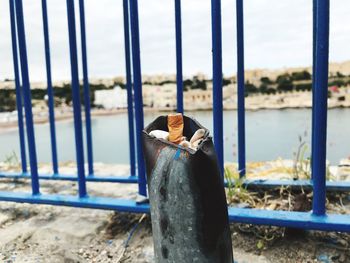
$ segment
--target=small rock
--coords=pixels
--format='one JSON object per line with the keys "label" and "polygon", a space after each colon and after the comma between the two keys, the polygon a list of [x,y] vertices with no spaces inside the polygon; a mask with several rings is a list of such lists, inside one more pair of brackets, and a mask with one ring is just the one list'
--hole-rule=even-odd
{"label": "small rock", "polygon": [[331,263],[330,259],[329,259],[328,255],[324,254],[320,254],[317,258],[318,261],[324,263]]}
{"label": "small rock", "polygon": [[345,254],[341,254],[339,258],[339,262],[346,262],[347,258]]}

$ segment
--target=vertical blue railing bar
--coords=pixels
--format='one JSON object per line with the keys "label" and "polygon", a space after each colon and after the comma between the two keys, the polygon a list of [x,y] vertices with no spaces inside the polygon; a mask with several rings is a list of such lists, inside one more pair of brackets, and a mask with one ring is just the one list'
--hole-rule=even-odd
{"label": "vertical blue railing bar", "polygon": [[55,118],[54,107],[54,97],[52,84],[51,67],[50,49],[49,34],[48,21],[47,8],[47,4],[46,0],[42,0],[42,9],[43,29],[44,33],[45,55],[46,63],[47,85],[48,103],[49,113],[50,133],[52,157],[53,172],[56,176],[58,173],[57,147],[56,138]]}
{"label": "vertical blue railing bar", "polygon": [[238,168],[240,177],[245,176],[246,172],[246,163],[245,140],[245,84],[244,61],[244,19],[243,4],[243,0],[236,0],[236,7],[237,17],[236,15],[237,23],[237,98],[238,129]]}
{"label": "vertical blue railing bar", "polygon": [[81,37],[82,58],[83,80],[83,85],[84,101],[86,132],[87,149],[88,167],[88,173],[90,176],[94,174],[93,163],[93,150],[92,139],[91,116],[90,94],[89,83],[88,72],[87,55],[86,38],[85,19],[85,15],[84,0],[79,0],[80,23]]}
{"label": "vertical blue railing bar", "polygon": [[182,37],[181,6],[181,0],[175,0],[175,17],[176,39],[176,59],[177,75],[176,74],[177,81],[177,112],[182,113],[183,113],[184,109],[183,108],[183,75],[182,54]]}
{"label": "vertical blue railing bar", "polygon": [[[315,76],[316,56],[316,20],[317,18],[316,13],[317,7],[316,9],[317,4],[317,0],[313,0],[313,23],[312,28],[313,32],[312,41],[312,53],[313,51],[312,58],[312,105],[314,105],[315,94]],[[314,153],[314,137],[315,139],[314,133],[315,129],[314,128],[314,120],[315,110],[313,106],[312,109],[312,140],[311,145],[312,143],[311,150],[312,148],[311,157],[311,164],[313,159]],[[314,173],[311,173],[311,178],[313,174]]]}
{"label": "vertical blue railing bar", "polygon": [[130,172],[133,177],[136,174],[135,169],[135,151],[134,128],[134,122],[133,101],[133,97],[132,84],[131,73],[130,40],[129,10],[128,0],[123,0],[123,7],[124,29],[124,35],[125,55],[126,77],[127,98],[128,108],[128,116],[129,138],[129,150],[130,168]]}
{"label": "vertical blue railing bar", "polygon": [[313,213],[316,215],[321,215],[325,214],[326,192],[326,152],[327,130],[327,107],[328,85],[329,34],[329,0],[318,0],[316,10],[316,50],[315,85],[314,93],[315,97],[313,106],[315,111],[314,117],[313,150],[314,155],[312,164],[313,182]]}
{"label": "vertical blue railing bar", "polygon": [[147,192],[145,171],[145,167],[143,155],[142,142],[142,131],[144,126],[143,111],[142,86],[141,66],[140,53],[139,25],[138,10],[138,0],[130,0],[131,31],[132,41],[132,56],[134,89],[135,107],[136,131],[137,155],[137,164],[139,184],[139,194],[142,195],[147,196]]}
{"label": "vertical blue railing bar", "polygon": [[22,172],[27,173],[26,147],[25,142],[25,138],[23,118],[23,107],[22,94],[22,90],[20,82],[19,70],[18,59],[18,53],[16,31],[16,24],[15,15],[14,2],[13,0],[9,0],[10,12],[11,31],[12,45],[13,61],[15,81],[16,97],[16,104],[18,120],[19,140],[20,144],[21,162]]}
{"label": "vertical blue railing bar", "polygon": [[213,107],[214,137],[214,141],[215,147],[219,162],[220,169],[223,176],[224,170],[223,147],[223,104],[222,77],[223,79],[222,70],[222,39],[221,16],[221,0],[211,0],[212,29],[212,48],[213,70]]}
{"label": "vertical blue railing bar", "polygon": [[32,190],[32,194],[36,195],[40,194],[38,175],[37,159],[34,129],[33,115],[32,113],[31,96],[30,85],[28,67],[27,50],[26,46],[25,33],[24,23],[23,10],[22,0],[15,0],[17,26],[19,49],[20,59],[22,78],[23,91],[25,112],[26,120],[27,136],[29,153],[31,176]]}
{"label": "vertical blue railing bar", "polygon": [[69,40],[70,54],[71,76],[72,80],[71,82],[72,86],[73,104],[75,136],[76,152],[77,166],[78,176],[79,196],[84,198],[87,194],[86,187],[86,182],[84,168],[84,159],[83,140],[82,121],[81,112],[80,91],[78,71],[78,60],[77,53],[76,32],[75,15],[74,6],[74,0],[67,0],[67,14],[68,20]]}

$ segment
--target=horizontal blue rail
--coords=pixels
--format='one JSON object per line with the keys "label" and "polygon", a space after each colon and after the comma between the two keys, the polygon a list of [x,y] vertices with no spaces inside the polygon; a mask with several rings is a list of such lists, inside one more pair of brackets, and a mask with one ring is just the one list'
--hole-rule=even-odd
{"label": "horizontal blue rail", "polygon": [[316,215],[310,212],[300,212],[278,211],[255,209],[233,208],[229,208],[229,218],[230,222],[236,222],[249,224],[266,225],[283,227],[307,229],[310,230],[335,231],[346,232],[350,232],[350,224],[349,226],[350,215],[328,214],[320,215]]}
{"label": "horizontal blue rail", "polygon": [[[332,214],[319,216],[308,212],[269,211],[267,210],[249,209],[229,207],[228,211],[230,222],[251,224],[268,225],[306,229],[329,231],[335,231],[350,232],[350,215],[340,215]],[[37,195],[33,195],[26,193],[0,192],[0,201],[37,204],[57,205],[86,208],[114,210],[121,212],[144,213],[149,213],[149,204],[140,204],[135,201],[130,200],[104,197],[83,197],[64,195],[49,195],[43,194]]]}
{"label": "horizontal blue rail", "polygon": [[17,202],[22,203],[41,204],[54,205],[87,208],[99,209],[114,210],[122,212],[148,213],[150,207],[146,204],[138,204],[134,201],[130,200],[113,198],[103,197],[93,197],[89,196],[81,197],[77,196],[61,195],[45,195],[47,194],[32,195],[29,193],[0,192],[0,201]]}
{"label": "horizontal blue rail", "polygon": [[[100,182],[123,183],[138,183],[138,177],[133,175],[127,176],[120,176],[110,175],[100,176],[90,175],[85,177],[86,182]],[[78,177],[76,175],[58,174],[39,174],[39,179],[44,180],[49,180],[74,181],[78,181]],[[23,173],[7,172],[3,172],[1,173],[0,174],[0,178],[23,179],[31,179],[31,177],[30,173]]]}
{"label": "horizontal blue rail", "polygon": [[[281,186],[288,187],[292,189],[298,189],[302,188],[305,190],[310,190],[313,188],[313,184],[311,180],[278,180],[256,179],[251,180],[247,179],[241,179],[243,183],[243,186],[247,187],[247,189],[269,189],[283,187]],[[100,182],[123,183],[138,183],[138,177],[132,175],[126,176],[104,175],[90,175],[85,177],[87,182]],[[350,192],[350,181],[326,181],[326,187],[327,191],[346,192]],[[78,181],[77,175],[58,174],[39,174],[39,179],[44,180]],[[31,179],[30,173],[2,172],[0,174],[0,179],[7,179],[5,178],[14,179]],[[225,186],[227,187],[229,183],[225,182]],[[235,184],[234,180],[232,183]]]}
{"label": "horizontal blue rail", "polygon": [[[301,187],[306,190],[310,190],[313,189],[313,182],[310,180],[270,180],[262,179],[250,180],[246,179],[248,180],[243,180],[243,185],[249,188],[265,189],[278,188],[283,186],[285,187],[289,187],[292,189],[300,189]],[[349,192],[350,190],[350,182],[348,181],[327,181],[326,184],[326,190],[328,191],[345,192]]]}

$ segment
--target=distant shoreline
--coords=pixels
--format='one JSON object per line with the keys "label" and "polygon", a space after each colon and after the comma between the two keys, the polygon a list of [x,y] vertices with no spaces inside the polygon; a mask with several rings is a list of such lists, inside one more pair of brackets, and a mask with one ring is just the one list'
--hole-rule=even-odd
{"label": "distant shoreline", "polygon": [[[311,103],[310,105],[305,104],[305,103],[297,105],[291,105],[283,104],[277,105],[273,103],[266,105],[256,106],[258,105],[246,105],[245,110],[248,111],[273,110],[300,109],[312,109]],[[127,109],[92,109],[91,112],[91,116],[94,118],[101,116],[111,116],[119,114],[127,113]],[[62,109],[58,108],[55,111],[55,118],[56,122],[73,121],[73,111],[67,111],[59,113]],[[0,122],[0,134],[6,132],[18,129],[18,125],[17,121]],[[43,116],[40,114],[34,114],[34,120],[35,124],[47,124],[49,120],[47,115]],[[164,108],[159,108],[159,109],[144,107],[144,113],[155,112],[172,112],[176,109]],[[328,109],[345,108],[350,108],[350,104],[346,103],[334,103],[328,105]],[[194,108],[190,109],[184,109],[188,112],[203,111],[211,111],[213,108]],[[224,105],[224,111],[234,111],[238,108],[234,105]],[[85,114],[82,110],[82,119],[85,120]]]}

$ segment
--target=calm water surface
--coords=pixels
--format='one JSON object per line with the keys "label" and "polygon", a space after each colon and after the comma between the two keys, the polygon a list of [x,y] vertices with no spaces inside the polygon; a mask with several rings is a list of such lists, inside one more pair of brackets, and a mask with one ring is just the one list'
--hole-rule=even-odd
{"label": "calm water surface", "polygon": [[[291,159],[299,144],[299,135],[310,147],[311,133],[311,109],[289,109],[287,110],[264,110],[246,113],[246,127],[247,161],[262,161],[275,159],[279,157]],[[127,114],[119,114],[118,115],[97,117],[92,120],[94,156],[95,162],[116,163],[128,163],[129,159]],[[333,164],[337,164],[341,158],[350,156],[350,109],[329,109],[328,128],[327,157]],[[74,126],[72,121],[57,122],[57,132],[58,154],[60,161],[75,160]],[[237,111],[225,111],[224,116],[225,161],[237,161]],[[51,162],[49,124],[35,125],[35,131],[37,146],[38,162]],[[0,132],[0,160],[3,160],[14,151],[19,156],[19,150],[18,131]],[[212,112],[191,112],[187,115],[192,116],[212,131]],[[146,113],[145,118],[145,125],[157,117],[157,113]]]}

